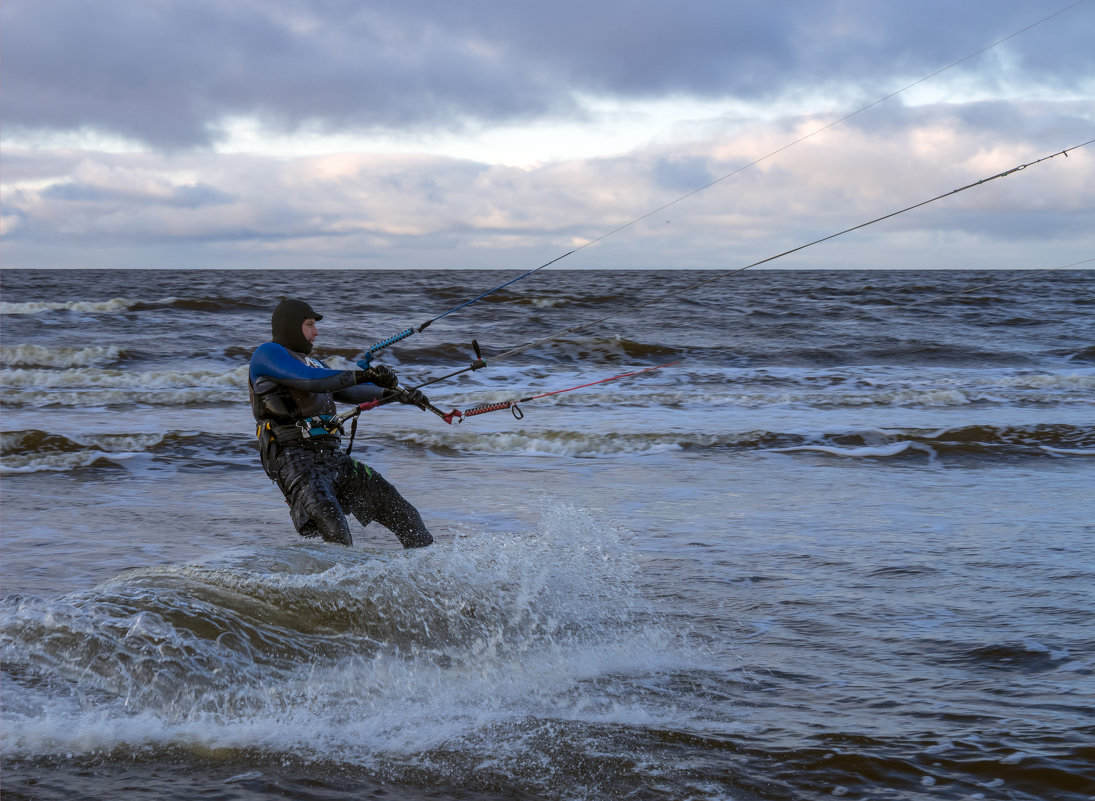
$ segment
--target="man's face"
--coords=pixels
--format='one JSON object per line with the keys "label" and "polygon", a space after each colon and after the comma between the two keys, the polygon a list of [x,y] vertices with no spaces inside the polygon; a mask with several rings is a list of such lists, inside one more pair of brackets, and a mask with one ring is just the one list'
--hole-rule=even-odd
{"label": "man's face", "polygon": [[309,343],[314,343],[319,331],[316,326],[316,320],[313,318],[306,318],[302,324],[302,331],[305,338]]}

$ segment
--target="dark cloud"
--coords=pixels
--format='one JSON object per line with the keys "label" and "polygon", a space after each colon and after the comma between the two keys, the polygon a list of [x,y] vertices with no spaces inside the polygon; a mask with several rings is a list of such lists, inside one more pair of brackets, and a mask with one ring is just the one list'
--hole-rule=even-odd
{"label": "dark cloud", "polygon": [[712,171],[708,159],[699,157],[689,156],[687,157],[660,157],[655,160],[653,166],[653,179],[657,185],[680,193],[692,191],[709,184],[718,178]]}
{"label": "dark cloud", "polygon": [[[579,113],[576,92],[633,98],[679,95],[768,99],[848,85],[872,97],[968,54],[1048,14],[1052,9],[1031,0],[893,3],[798,0],[762,5],[709,0],[636,4],[630,0],[537,3],[431,0],[378,4],[330,0],[266,0],[246,3],[215,0],[98,0],[4,0],[0,25],[5,127],[11,130],[106,130],[167,148],[208,145],[216,137],[216,124],[233,115],[252,115],[284,131],[309,122],[337,130],[461,128]],[[1095,68],[1095,9],[1087,5],[1007,43],[1014,64],[1028,80],[1050,80],[1061,89],[1090,79]],[[971,72],[987,68],[983,61],[965,65]]]}
{"label": "dark cloud", "polygon": [[139,203],[145,205],[190,208],[227,204],[233,201],[232,196],[212,186],[197,184],[173,187],[163,192],[141,192],[102,187],[76,182],[54,184],[41,191],[41,197],[48,201],[53,200],[88,203]]}
{"label": "dark cloud", "polygon": [[857,116],[847,122],[847,127],[879,137],[899,137],[915,126],[936,125],[962,132],[971,141],[1005,131],[1010,140],[1027,142],[1039,150],[1058,146],[1063,148],[1076,145],[1093,137],[1091,102],[1075,101],[1011,101],[985,100],[961,103],[911,107],[895,104],[873,108],[869,117]]}

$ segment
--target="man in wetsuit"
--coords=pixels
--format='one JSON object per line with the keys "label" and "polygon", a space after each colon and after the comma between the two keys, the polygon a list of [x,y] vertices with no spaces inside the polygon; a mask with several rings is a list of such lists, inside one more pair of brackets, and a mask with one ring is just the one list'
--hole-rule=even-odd
{"label": "man in wetsuit", "polygon": [[378,365],[361,370],[332,370],[309,354],[317,334],[316,321],[323,319],[305,301],[290,299],[280,302],[272,315],[272,340],[258,347],[252,355],[249,373],[249,393],[254,416],[257,422],[261,461],[268,476],[277,483],[290,507],[291,519],[300,535],[351,546],[352,538],[346,516],[350,513],[364,526],[375,520],[391,530],[405,548],[429,546],[433,541],[418,512],[381,474],[346,454],[340,447],[340,431],[325,428],[336,413],[335,401],[359,404],[399,391],[399,402],[418,404],[429,402],[419,390],[398,390],[398,379],[392,370]]}

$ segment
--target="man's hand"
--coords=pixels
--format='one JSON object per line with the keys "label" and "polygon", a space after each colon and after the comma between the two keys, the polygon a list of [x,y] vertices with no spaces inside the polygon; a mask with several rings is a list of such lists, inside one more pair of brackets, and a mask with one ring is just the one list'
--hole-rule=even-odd
{"label": "man's hand", "polygon": [[381,365],[377,365],[369,368],[363,371],[359,371],[361,380],[370,382],[384,389],[393,389],[397,387],[399,382],[397,376],[391,369]]}
{"label": "man's hand", "polygon": [[429,403],[429,399],[420,389],[406,389],[398,396],[398,402],[406,404],[412,404],[424,409]]}

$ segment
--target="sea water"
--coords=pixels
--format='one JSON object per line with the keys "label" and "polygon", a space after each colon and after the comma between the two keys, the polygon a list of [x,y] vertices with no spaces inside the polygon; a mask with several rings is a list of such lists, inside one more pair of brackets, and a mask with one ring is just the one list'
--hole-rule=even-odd
{"label": "sea water", "polygon": [[[362,413],[353,454],[389,478],[419,509],[438,542],[428,550],[402,551],[389,531],[352,522],[352,549],[298,538],[280,494],[259,468],[246,384],[249,354],[269,337],[269,311],[282,296],[305,297],[323,316],[316,354],[346,368],[371,344],[429,320],[511,277],[489,272],[3,271],[2,280],[2,461],[0,467],[3,794],[10,799],[502,799],[1091,799],[1095,785],[1095,272],[752,272],[707,282],[712,273],[544,271],[448,316],[377,356],[412,386],[470,365],[477,340],[488,366],[424,388],[442,411],[516,400],[523,418],[504,410],[453,422],[401,404]],[[566,333],[499,360],[492,357],[561,332]]]}

